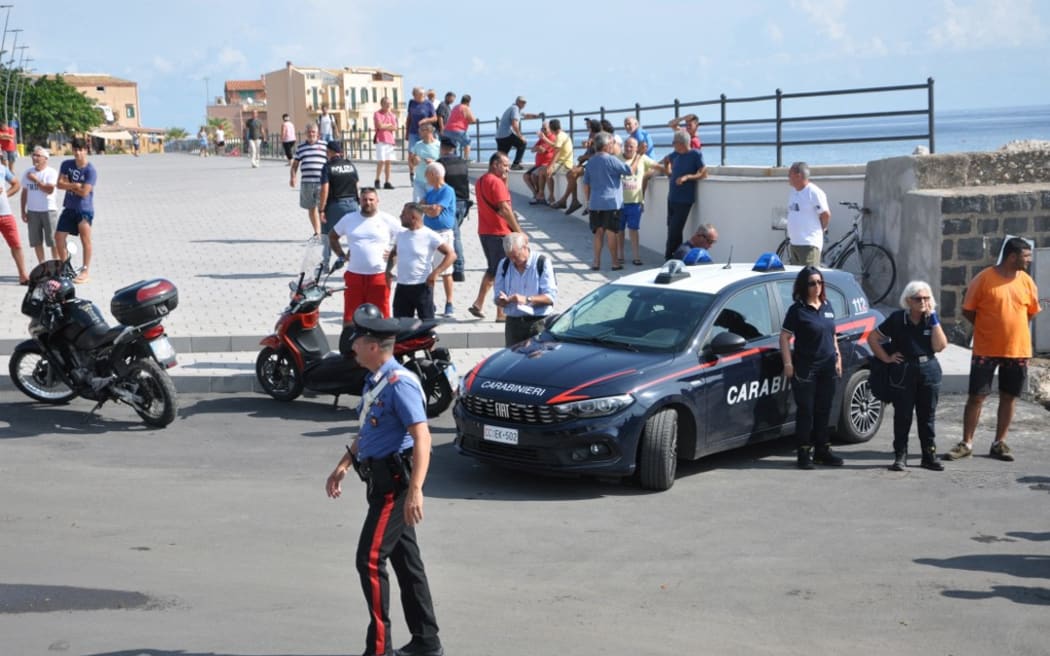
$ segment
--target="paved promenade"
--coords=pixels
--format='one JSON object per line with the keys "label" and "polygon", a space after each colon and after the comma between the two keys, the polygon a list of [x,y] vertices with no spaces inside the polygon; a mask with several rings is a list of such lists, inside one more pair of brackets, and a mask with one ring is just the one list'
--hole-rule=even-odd
{"label": "paved promenade", "polygon": [[[179,288],[179,306],[164,324],[179,354],[180,365],[171,371],[180,391],[244,391],[254,389],[254,361],[260,338],[269,333],[288,298],[288,282],[294,280],[311,230],[304,210],[298,208],[298,190],[288,187],[288,168],[280,161],[264,160],[260,168],[252,169],[245,158],[165,154],[134,157],[121,155],[92,157],[99,174],[96,198],[95,249],[91,283],[78,287],[79,296],[93,300],[111,322],[108,302],[117,289],[139,280],[166,276]],[[527,198],[516,196],[513,203],[532,242],[553,261],[559,287],[558,307],[563,308],[620,273],[611,271],[606,252],[602,271],[591,271],[591,236],[585,218],[527,204]],[[455,318],[444,321],[439,330],[442,344],[451,348],[461,373],[503,343],[503,326],[494,322],[494,306],[485,307],[487,319],[477,320],[466,311],[475,298],[485,263],[476,234],[477,220],[475,210],[463,225],[467,280],[455,285]],[[27,318],[18,311],[25,288],[18,286],[13,264],[7,254],[0,254],[0,365],[6,375],[7,357],[15,344],[27,337]],[[394,190],[381,191],[380,208],[396,216],[411,197],[406,166],[394,166]],[[322,307],[322,323],[333,347],[340,328],[342,301],[335,296]],[[954,349],[945,360],[948,375],[966,372],[968,352]],[[374,166],[367,162],[358,169],[366,185],[373,179]],[[642,251],[647,267],[660,264],[659,253]],[[651,212],[643,220],[663,222],[662,212]],[[19,176],[29,164],[24,157],[15,168]],[[0,388],[11,388],[8,376],[0,374]],[[27,248],[28,265],[35,266],[35,255]],[[63,158],[56,156],[49,163],[57,169]],[[443,291],[436,290],[436,301],[443,306]],[[629,264],[622,274],[638,270]]]}

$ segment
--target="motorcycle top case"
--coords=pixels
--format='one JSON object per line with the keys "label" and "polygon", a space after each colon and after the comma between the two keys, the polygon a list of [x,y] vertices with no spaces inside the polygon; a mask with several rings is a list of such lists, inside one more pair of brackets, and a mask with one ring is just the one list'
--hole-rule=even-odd
{"label": "motorcycle top case", "polygon": [[140,281],[119,290],[113,296],[110,309],[113,316],[123,325],[137,326],[162,319],[178,306],[178,291],[174,284],[168,280],[159,278],[146,281]]}

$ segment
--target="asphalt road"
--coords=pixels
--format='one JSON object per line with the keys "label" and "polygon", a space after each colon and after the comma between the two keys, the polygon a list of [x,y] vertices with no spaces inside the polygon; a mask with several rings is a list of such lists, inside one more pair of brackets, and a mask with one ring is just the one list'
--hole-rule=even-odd
{"label": "asphalt road", "polygon": [[[946,472],[891,472],[889,421],[871,443],[841,448],[846,467],[799,472],[786,441],[744,449],[684,465],[671,491],[651,494],[630,485],[534,477],[482,466],[455,453],[450,413],[433,423],[436,448],[420,537],[448,655],[626,654],[857,654],[1046,655],[1050,621],[1050,449],[1044,408],[1022,402],[1011,434],[1017,462],[1003,463],[981,456],[948,465]],[[53,409],[31,404],[14,392],[1,392],[0,405],[0,655],[72,654],[99,656],[314,656],[360,652],[366,616],[352,561],[364,505],[360,486],[352,482],[341,500],[327,500],[322,487],[354,425],[346,410],[333,410],[323,398],[281,404],[257,395],[182,396],[180,418],[166,430],[146,430],[127,409],[107,405],[97,418],[87,418],[88,402]],[[959,434],[963,398],[947,395],[940,405],[940,445],[945,451]],[[394,642],[408,641],[400,611],[394,610]],[[981,426],[977,450],[987,453],[990,426]]]}

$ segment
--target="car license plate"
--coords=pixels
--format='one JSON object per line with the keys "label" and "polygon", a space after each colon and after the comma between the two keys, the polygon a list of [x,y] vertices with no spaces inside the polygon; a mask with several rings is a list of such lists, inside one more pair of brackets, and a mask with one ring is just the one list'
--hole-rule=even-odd
{"label": "car license plate", "polygon": [[158,362],[165,364],[175,359],[176,353],[168,338],[164,336],[151,341],[150,346],[154,356]]}
{"label": "car license plate", "polygon": [[483,436],[484,440],[489,441],[512,445],[518,445],[518,430],[487,425],[484,425],[484,431]]}
{"label": "car license plate", "polygon": [[458,388],[459,378],[455,365],[450,362],[446,368],[445,367],[444,373],[450,385],[450,388],[455,392]]}

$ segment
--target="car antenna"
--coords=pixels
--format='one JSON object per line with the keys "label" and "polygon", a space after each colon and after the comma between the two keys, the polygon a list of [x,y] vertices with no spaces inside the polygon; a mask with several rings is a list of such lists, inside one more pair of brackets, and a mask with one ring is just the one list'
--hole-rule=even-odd
{"label": "car antenna", "polygon": [[730,249],[730,251],[728,259],[726,263],[723,268],[726,269],[730,269],[731,267],[732,259],[733,247],[731,244]]}

